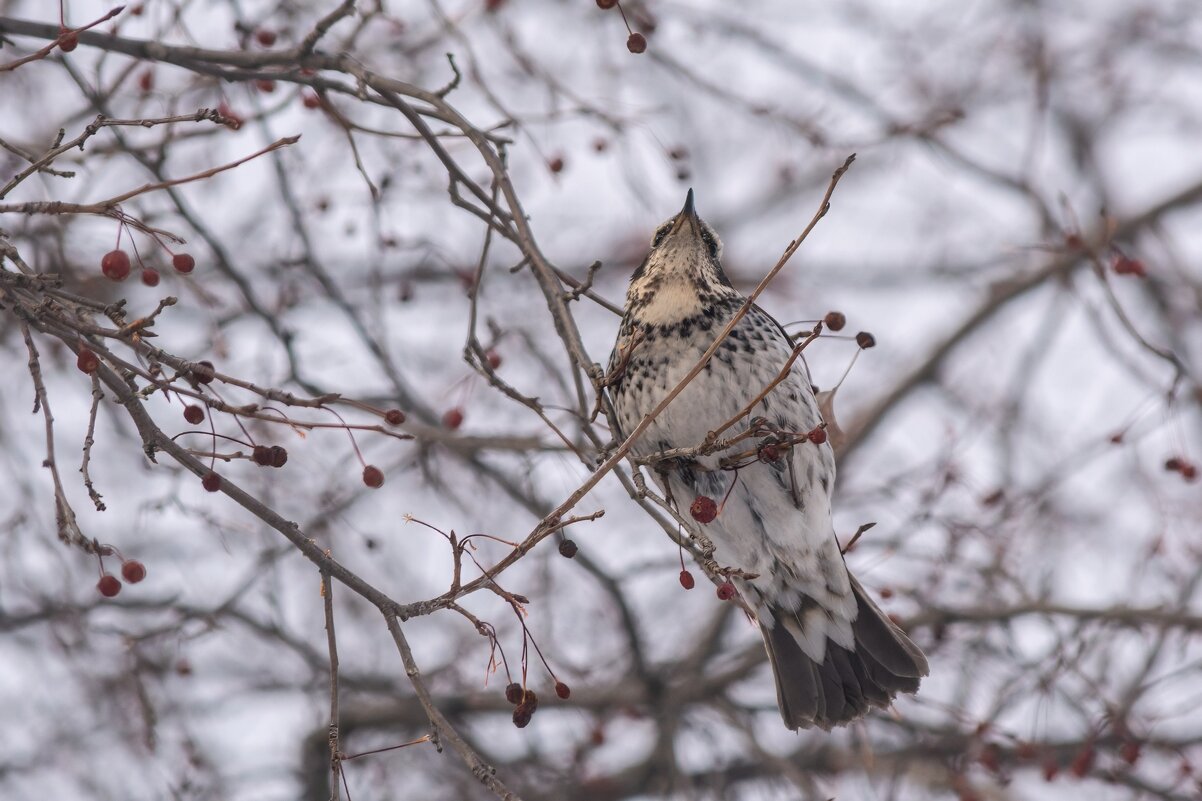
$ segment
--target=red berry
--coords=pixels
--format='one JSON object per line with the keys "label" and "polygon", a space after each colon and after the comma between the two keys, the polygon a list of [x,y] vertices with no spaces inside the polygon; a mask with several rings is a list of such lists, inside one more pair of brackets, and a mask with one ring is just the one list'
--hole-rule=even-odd
{"label": "red berry", "polygon": [[548,167],[552,173],[559,173],[564,169],[565,163],[562,156],[557,156],[548,161]]}
{"label": "red berry", "polygon": [[217,113],[226,120],[226,124],[232,129],[237,130],[243,125],[243,118],[232,110],[227,103],[223,101],[218,106]]}
{"label": "red berry", "polygon": [[381,487],[384,483],[384,474],[379,468],[373,465],[369,465],[364,468],[362,478],[365,485],[373,489]]}
{"label": "red berry", "polygon": [[185,274],[191,273],[194,269],[195,265],[195,260],[189,253],[178,253],[173,255],[172,264],[175,270],[180,273]]}
{"label": "red berry", "polygon": [[97,586],[98,591],[104,596],[109,598],[114,597],[121,591],[121,581],[111,574],[105,573],[99,580]]}
{"label": "red berry", "polygon": [[385,421],[390,425],[398,426],[404,423],[406,419],[405,413],[398,409],[390,409],[385,414]]}
{"label": "red berry", "polygon": [[276,42],[277,34],[273,31],[269,29],[260,29],[256,31],[255,36],[260,45],[266,47],[270,47]]}
{"label": "red berry", "polygon": [[[67,31],[61,35],[59,42],[60,49],[65,52],[72,52],[78,45],[78,36],[76,32],[72,31]],[[67,29],[61,29],[65,31]]]}
{"label": "red berry", "polygon": [[131,266],[129,256],[122,250],[118,249],[109,252],[104,255],[101,262],[102,273],[112,281],[123,281],[129,274]]}
{"label": "red berry", "polygon": [[618,0],[596,0],[597,5],[600,9],[605,10],[610,9],[617,5]]}
{"label": "red berry", "polygon": [[861,349],[867,349],[872,347],[876,344],[874,336],[868,332],[858,332],[855,339]]}
{"label": "red berry", "polygon": [[194,381],[199,384],[210,384],[215,378],[215,366],[209,361],[203,360],[196,363],[191,370],[191,376]]}
{"label": "red berry", "polygon": [[259,79],[254,82],[255,87],[260,91],[266,93],[273,93],[276,87],[274,81],[269,79]]}
{"label": "red berry", "polygon": [[695,585],[695,581],[691,572],[683,568],[679,575],[679,580],[682,587],[687,590],[693,589]]}
{"label": "red berry", "polygon": [[727,601],[735,597],[736,591],[734,586],[729,580],[719,585],[716,592],[718,598],[723,601]]}
{"label": "red berry", "polygon": [[838,311],[830,311],[825,316],[823,322],[831,331],[838,331],[844,328],[846,322],[846,318],[844,314]]}
{"label": "red berry", "polygon": [[78,352],[77,357],[77,365],[78,369],[88,374],[94,373],[99,367],[100,362],[98,356],[91,350],[85,347],[81,347]]}
{"label": "red berry", "polygon": [[502,362],[501,356],[494,350],[490,349],[486,354],[486,359],[491,369],[495,370],[498,369]]}
{"label": "red berry", "polygon": [[442,418],[442,422],[445,427],[452,430],[458,429],[462,424],[464,420],[464,413],[461,407],[455,407],[445,412]]}
{"label": "red berry", "polygon": [[712,522],[716,517],[718,513],[718,508],[716,502],[711,498],[707,496],[701,495],[694,500],[690,507],[690,513],[693,518],[699,522],[704,523]]}
{"label": "red berry", "polygon": [[593,141],[593,148],[595,152],[600,153],[605,152],[608,147],[608,143],[606,139],[599,137]]}
{"label": "red berry", "polygon": [[148,69],[139,74],[139,88],[144,93],[150,92],[154,86],[154,74],[152,70]]}
{"label": "red berry", "polygon": [[816,427],[806,434],[809,441],[815,444],[821,444],[827,442],[827,434],[825,429],[821,427]]}
{"label": "red berry", "polygon": [[1024,740],[1018,742],[1015,749],[1015,754],[1020,760],[1029,761],[1035,757],[1037,752],[1035,746],[1029,742]]}
{"label": "red berry", "polygon": [[892,589],[888,587],[882,587],[879,592],[880,597],[887,600],[892,597],[894,593]]}
{"label": "red berry", "polygon": [[1051,782],[1059,774],[1060,766],[1054,757],[1048,757],[1042,764],[1043,777],[1046,782]]}
{"label": "red berry", "polygon": [[1141,754],[1141,745],[1138,741],[1132,740],[1125,740],[1120,747],[1120,754],[1124,761],[1131,765],[1135,765],[1139,759]]}
{"label": "red berry", "polygon": [[578,552],[578,546],[572,539],[565,539],[559,544],[558,549],[561,556],[571,559],[575,557]]}
{"label": "red berry", "polygon": [[1180,472],[1186,463],[1182,458],[1174,456],[1167,459],[1164,466],[1166,471],[1175,472]]}
{"label": "red berry", "polygon": [[140,561],[134,560],[129,560],[122,563],[122,575],[126,582],[133,584],[141,582],[146,577],[146,570],[144,565]]}
{"label": "red berry", "polygon": [[1197,469],[1195,465],[1191,463],[1186,463],[1181,469],[1181,474],[1184,479],[1191,482],[1195,480],[1197,475]]}
{"label": "red berry", "polygon": [[1073,775],[1078,778],[1084,777],[1092,768],[1095,760],[1096,754],[1094,747],[1090,744],[1085,744],[1074,758],[1070,766],[1070,770]]}
{"label": "red berry", "polygon": [[305,92],[302,98],[303,106],[308,109],[318,109],[321,105],[321,101],[317,94],[310,92]]}
{"label": "red berry", "polygon": [[205,490],[209,492],[216,492],[220,490],[222,484],[222,480],[220,476],[214,472],[211,471],[202,478],[202,485]]}
{"label": "red berry", "polygon": [[144,6],[142,3],[138,3],[130,8],[130,13],[135,16],[142,16],[144,12]]}
{"label": "red berry", "polygon": [[505,696],[507,701],[515,706],[520,703],[524,695],[524,691],[520,684],[513,682],[508,684],[505,690]]}
{"label": "red berry", "polygon": [[641,33],[635,32],[628,36],[627,47],[631,53],[640,54],[646,51],[647,45],[646,38]]}
{"label": "red berry", "polygon": [[555,688],[555,692],[560,699],[567,699],[570,697],[571,691],[568,685],[561,681],[557,681]]}
{"label": "red berry", "polygon": [[1141,260],[1130,258],[1124,255],[1120,255],[1114,262],[1113,268],[1116,274],[1125,275],[1134,275],[1138,277],[1145,277],[1147,273],[1146,267]]}
{"label": "red berry", "polygon": [[199,406],[194,404],[186,406],[183,413],[185,420],[191,424],[196,425],[200,424],[205,418],[203,409]]}
{"label": "red berry", "polygon": [[157,286],[160,282],[160,275],[157,270],[151,268],[147,268],[142,271],[141,278],[143,284],[150,287]]}

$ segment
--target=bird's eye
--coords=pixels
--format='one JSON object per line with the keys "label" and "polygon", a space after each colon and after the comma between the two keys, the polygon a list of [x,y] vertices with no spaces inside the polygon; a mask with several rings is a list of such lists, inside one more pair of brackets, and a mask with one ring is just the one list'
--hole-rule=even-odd
{"label": "bird's eye", "polygon": [[668,232],[669,226],[665,225],[656,230],[652,243],[652,247],[657,247],[662,243]]}

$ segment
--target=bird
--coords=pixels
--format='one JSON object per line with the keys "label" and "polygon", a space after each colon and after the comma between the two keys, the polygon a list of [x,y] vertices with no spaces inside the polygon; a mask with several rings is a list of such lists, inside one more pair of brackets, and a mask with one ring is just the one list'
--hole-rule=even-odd
{"label": "bird", "polygon": [[[804,361],[797,358],[779,383],[764,391],[784,370],[795,347],[782,325],[753,303],[691,382],[655,417],[631,446],[631,455],[650,464],[652,477],[670,503],[694,505],[698,499],[715,500],[708,514],[695,515],[697,528],[714,544],[713,559],[729,572],[734,588],[755,613],[775,680],[778,704],[785,725],[792,730],[815,727],[827,730],[859,720],[872,708],[888,708],[899,693],[915,693],[929,670],[925,655],[876,604],[848,569],[833,525],[831,501],[836,472],[834,452],[825,432],[821,412]],[[605,380],[620,442],[679,384],[748,299],[733,286],[721,265],[722,243],[714,229],[697,215],[692,188],[682,209],[656,229],[647,255],[630,279],[621,323]],[[748,436],[713,453],[701,447],[709,434],[734,419],[722,442],[742,432]]]}

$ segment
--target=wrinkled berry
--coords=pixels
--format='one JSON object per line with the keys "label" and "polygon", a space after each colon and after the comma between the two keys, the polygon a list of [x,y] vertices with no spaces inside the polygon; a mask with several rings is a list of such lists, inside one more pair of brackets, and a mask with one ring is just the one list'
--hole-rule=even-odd
{"label": "wrinkled berry", "polygon": [[719,585],[716,592],[718,598],[723,601],[727,601],[735,597],[736,591],[734,586],[729,580]]}
{"label": "wrinkled berry", "polygon": [[558,549],[561,556],[569,559],[574,558],[578,551],[578,546],[572,539],[566,539],[559,543]]}
{"label": "wrinkled berry", "polygon": [[557,681],[555,688],[555,692],[560,699],[567,699],[570,697],[571,691],[568,685],[561,681]]}
{"label": "wrinkled berry", "polygon": [[88,374],[92,374],[98,370],[100,364],[99,357],[91,350],[85,347],[81,347],[78,352],[77,357],[77,365],[78,369]]}
{"label": "wrinkled berry", "polygon": [[875,343],[875,338],[870,332],[858,332],[855,339],[861,349],[866,349],[874,347]]}
{"label": "wrinkled berry", "polygon": [[708,523],[712,521],[716,518],[718,511],[717,503],[711,498],[707,496],[701,495],[694,500],[690,507],[690,513],[693,518],[699,522],[704,523]]}
{"label": "wrinkled berry", "polygon": [[206,418],[203,410],[200,406],[192,404],[185,407],[183,414],[186,421],[193,425],[198,425]]}
{"label": "wrinkled berry", "polygon": [[524,691],[520,684],[516,682],[512,682],[505,688],[505,696],[507,701],[515,706],[520,703],[524,695]]}
{"label": "wrinkled berry", "polygon": [[202,479],[202,485],[205,490],[211,492],[215,492],[219,491],[222,485],[222,480],[220,476],[214,472],[208,472]]}
{"label": "wrinkled berry", "polygon": [[691,572],[683,568],[679,575],[679,581],[682,587],[687,590],[693,589],[695,585],[695,581]]}
{"label": "wrinkled berry", "polygon": [[384,474],[379,468],[373,465],[369,465],[364,468],[362,478],[364,484],[373,489],[381,487],[384,483]]}
{"label": "wrinkled berry", "polygon": [[825,316],[823,321],[827,328],[833,331],[838,331],[844,328],[846,322],[846,318],[844,314],[838,311],[830,311]]}
{"label": "wrinkled berry", "polygon": [[405,422],[406,418],[405,414],[399,409],[390,409],[385,414],[385,421],[390,425],[398,426],[403,424]]}
{"label": "wrinkled berry", "polygon": [[627,45],[628,49],[631,53],[640,54],[646,51],[647,45],[646,38],[641,33],[635,32],[628,37]]}

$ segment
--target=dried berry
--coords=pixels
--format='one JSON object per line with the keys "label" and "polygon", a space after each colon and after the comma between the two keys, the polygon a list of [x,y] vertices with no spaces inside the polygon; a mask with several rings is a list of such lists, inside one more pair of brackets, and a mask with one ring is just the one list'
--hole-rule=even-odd
{"label": "dried berry", "polygon": [[457,430],[462,424],[464,420],[464,413],[461,407],[455,407],[445,412],[442,418],[442,422],[445,427],[451,430]]}
{"label": "dried berry", "polygon": [[186,421],[193,425],[198,425],[204,420],[205,416],[203,409],[199,405],[192,404],[185,407],[183,414]]}
{"label": "dried berry", "polygon": [[1095,762],[1096,752],[1092,744],[1086,743],[1078,752],[1075,756],[1070,766],[1070,771],[1074,777],[1080,778],[1085,776],[1092,768]]}
{"label": "dried berry", "polygon": [[494,370],[498,369],[502,362],[502,359],[495,349],[489,349],[486,354],[486,358],[490,368]]}
{"label": "dried berry", "polygon": [[757,452],[757,457],[761,462],[768,463],[774,463],[780,460],[781,456],[780,448],[774,443],[767,443],[760,446]]}
{"label": "dried berry", "polygon": [[180,273],[185,274],[191,273],[195,267],[195,260],[189,253],[178,253],[173,255],[172,262],[174,269]]}
{"label": "dried berry", "polygon": [[381,487],[384,483],[384,474],[379,468],[373,465],[369,465],[364,468],[362,478],[364,484],[373,489]]}
{"label": "dried berry", "polygon": [[578,552],[578,546],[572,539],[566,539],[559,543],[558,549],[561,556],[571,559],[575,557]]}
{"label": "dried berry", "polygon": [[718,598],[723,601],[727,601],[731,599],[737,594],[734,586],[730,581],[726,581],[718,586],[716,593]]}
{"label": "dried berry", "polygon": [[875,338],[870,332],[858,332],[855,339],[861,349],[867,349],[875,346]]}
{"label": "dried berry", "polygon": [[95,373],[98,369],[100,364],[99,357],[91,349],[82,346],[77,353],[77,366],[79,370],[88,374]]}
{"label": "dried berry", "polygon": [[690,513],[693,518],[699,522],[704,523],[710,523],[715,519],[718,513],[718,508],[716,502],[711,498],[707,496],[701,495],[694,500],[690,507]]}
{"label": "dried berry", "polygon": [[846,317],[842,312],[836,311],[830,311],[825,316],[823,321],[827,328],[833,331],[839,331],[845,327],[846,323]]}
{"label": "dried berry", "polygon": [[140,561],[134,560],[129,560],[122,563],[122,575],[126,582],[133,584],[141,582],[146,577],[146,570],[144,565]]}
{"label": "dried berry", "polygon": [[258,29],[255,34],[256,39],[263,47],[271,47],[276,41],[277,35],[273,30],[267,29]]}
{"label": "dried berry", "polygon": [[131,264],[128,254],[123,250],[117,249],[106,253],[102,258],[101,267],[103,275],[113,281],[122,281],[129,275]]}
{"label": "dried berry", "polygon": [[1125,740],[1120,747],[1120,755],[1127,764],[1134,765],[1138,762],[1141,754],[1141,745],[1138,741],[1132,740]]}
{"label": "dried berry", "polygon": [[561,681],[557,681],[555,687],[555,692],[558,697],[565,700],[570,697],[571,691],[568,685]]}
{"label": "dried berry", "polygon": [[556,156],[548,162],[548,169],[553,173],[559,173],[563,171],[565,164],[563,156]]}
{"label": "dried berry", "polygon": [[105,573],[99,580],[97,586],[98,591],[104,596],[109,598],[114,597],[121,591],[121,581],[111,574]]}
{"label": "dried berry", "polygon": [[308,109],[316,109],[320,108],[321,104],[320,98],[317,94],[310,92],[303,93],[302,100],[303,106]]}
{"label": "dried berry", "polygon": [[191,372],[191,376],[194,381],[199,384],[210,384],[216,378],[215,368],[211,361],[203,360],[193,365]]}
{"label": "dried berry", "polygon": [[827,441],[827,433],[825,428],[819,426],[808,432],[807,437],[809,441],[815,444],[821,444]]}
{"label": "dried berry", "polygon": [[682,587],[687,590],[693,589],[695,585],[695,581],[691,572],[686,569],[682,569],[679,575],[679,580]]}
{"label": "dried berry", "polygon": [[596,0],[597,6],[603,10],[607,10],[612,8],[617,5],[618,0]]}
{"label": "dried berry", "polygon": [[259,79],[254,82],[256,89],[264,93],[271,93],[275,91],[276,86],[274,81],[269,79]]}
{"label": "dried berry", "polygon": [[385,414],[385,421],[391,425],[398,426],[404,423],[406,419],[405,413],[398,409],[390,409]]}
{"label": "dried berry", "polygon": [[144,285],[151,287],[157,286],[160,282],[160,275],[157,270],[151,268],[147,268],[142,271],[141,280]]}
{"label": "dried berry", "polygon": [[532,690],[526,689],[521,700],[515,708],[513,714],[513,724],[519,728],[523,728],[528,725],[533,715],[537,709],[538,701],[536,693]]}
{"label": "dried berry", "polygon": [[61,37],[58,43],[61,50],[65,52],[72,52],[78,45],[78,36],[76,32],[72,31],[66,31]]}
{"label": "dried berry", "polygon": [[270,465],[274,468],[281,468],[287,463],[288,457],[287,451],[284,447],[277,445],[273,445],[270,449]]}
{"label": "dried berry", "polygon": [[515,706],[520,703],[524,695],[524,691],[520,684],[513,682],[508,684],[505,690],[505,696],[507,701]]}
{"label": "dried berry", "polygon": [[271,466],[271,451],[269,446],[261,445],[255,445],[252,451],[252,460],[257,464],[263,466]]}
{"label": "dried berry", "polygon": [[640,54],[646,51],[647,45],[646,38],[641,33],[635,32],[628,36],[627,47],[631,53]]}
{"label": "dried berry", "polygon": [[215,492],[219,491],[222,485],[222,480],[220,476],[214,472],[209,471],[202,479],[202,485],[205,490],[209,492]]}

